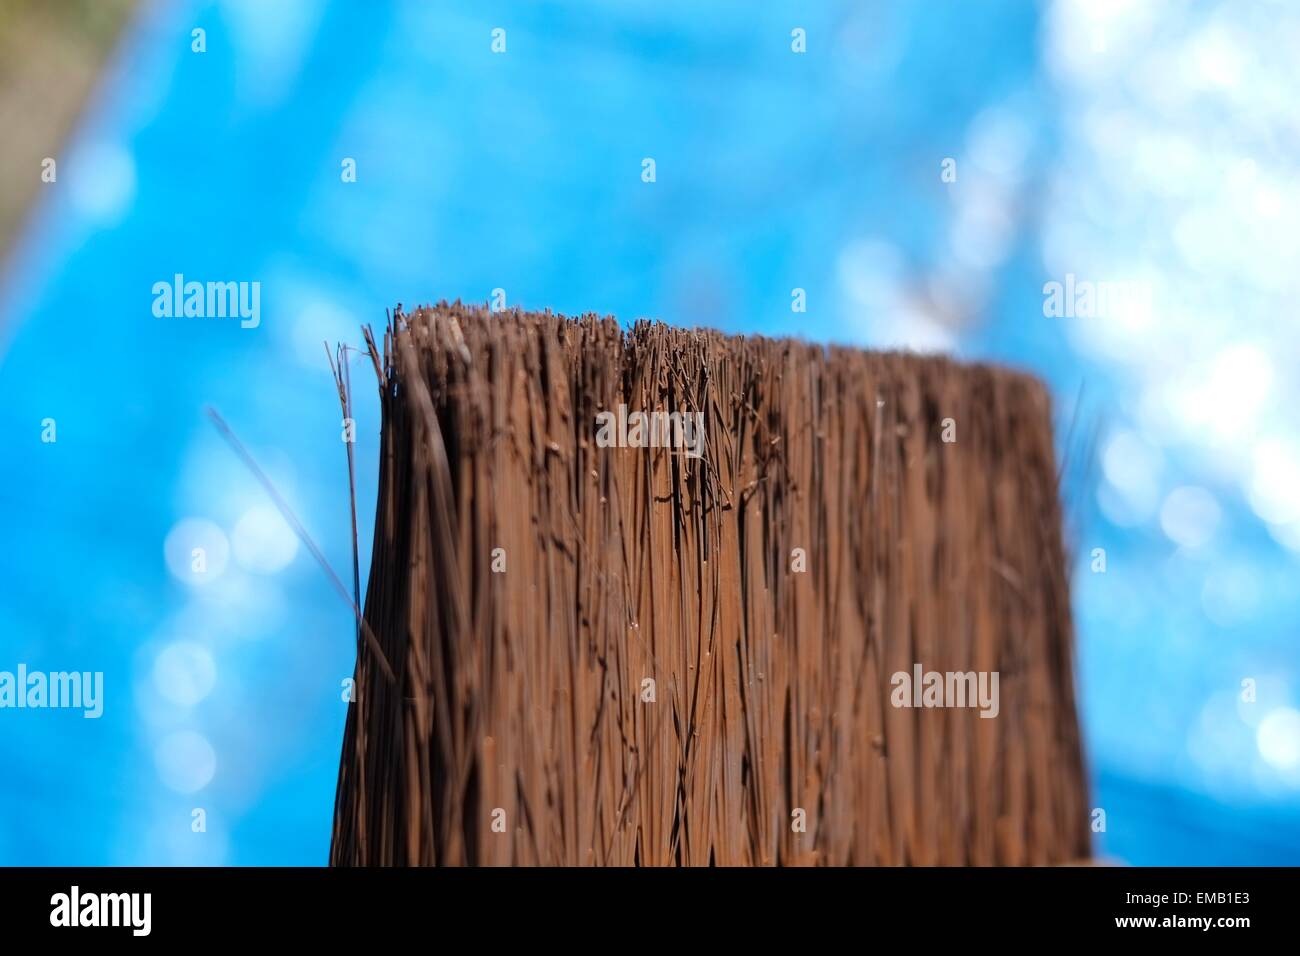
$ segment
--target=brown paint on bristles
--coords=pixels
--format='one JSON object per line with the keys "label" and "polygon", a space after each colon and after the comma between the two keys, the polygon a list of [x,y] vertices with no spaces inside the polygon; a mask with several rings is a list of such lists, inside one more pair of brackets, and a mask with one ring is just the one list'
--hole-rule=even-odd
{"label": "brown paint on bristles", "polygon": [[[378,678],[373,650],[359,654],[341,761],[331,858],[333,864],[560,865],[1053,864],[1088,858],[1087,799],[1072,677],[1072,631],[1047,392],[1034,378],[998,368],[639,323],[626,332],[610,318],[507,312],[446,303],[391,317],[381,351],[367,330],[383,406],[379,487],[365,618],[399,675],[394,686]],[[921,663],[927,671],[1000,673],[1000,713],[989,720],[972,707],[906,708],[891,706],[891,676]],[[596,415],[623,404],[630,410],[704,412],[703,457],[668,448],[600,447]],[[940,440],[945,418],[955,420],[956,442]],[[806,572],[793,570],[793,549],[805,549]],[[504,549],[505,570],[492,571],[496,548]]]}

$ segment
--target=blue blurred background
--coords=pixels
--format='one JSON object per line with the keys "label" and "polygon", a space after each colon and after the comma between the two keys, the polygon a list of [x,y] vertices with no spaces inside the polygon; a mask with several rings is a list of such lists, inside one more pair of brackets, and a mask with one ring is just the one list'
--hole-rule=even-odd
{"label": "blue blurred background", "polygon": [[[346,578],[351,555],[344,445],[323,340],[360,343],[359,324],[383,324],[385,306],[459,298],[575,313],[592,311],[878,347],[901,346],[1019,364],[1046,378],[1056,396],[1073,555],[1080,695],[1095,805],[1107,813],[1097,852],[1132,864],[1300,864],[1300,433],[1294,305],[1298,289],[1300,8],[1283,3],[861,3],[333,2],[142,3],[57,156],[57,181],[37,184],[26,223],[9,250],[0,287],[0,510],[0,669],[103,670],[107,706],[97,722],[74,711],[0,711],[0,864],[324,864],[354,645],[351,613],[201,411],[218,407]],[[179,272],[191,279],[261,282],[261,324],[153,317],[151,287]],[[376,474],[377,402],[367,362],[353,364],[364,579]],[[1151,305],[1045,316],[1045,283],[1141,282]],[[208,572],[191,572],[192,548],[206,549]],[[40,441],[45,418],[57,421],[57,442]],[[792,312],[793,289],[806,290],[807,312]],[[192,831],[193,809],[205,810],[207,832]],[[504,29],[505,53],[492,52],[492,29]],[[655,159],[656,181],[642,181],[643,158]]]}

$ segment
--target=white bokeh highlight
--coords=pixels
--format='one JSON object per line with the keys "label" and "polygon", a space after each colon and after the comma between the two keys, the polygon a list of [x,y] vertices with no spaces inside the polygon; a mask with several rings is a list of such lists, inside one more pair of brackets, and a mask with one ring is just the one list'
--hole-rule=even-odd
{"label": "white bokeh highlight", "polygon": [[[164,543],[164,554],[167,566],[173,576],[187,585],[200,587],[210,584],[224,573],[229,559],[230,545],[226,535],[218,525],[204,518],[188,517],[177,522],[168,533]],[[205,570],[195,571],[195,549],[202,549]]]}
{"label": "white bokeh highlight", "polygon": [[249,509],[238,520],[233,530],[231,542],[235,558],[240,567],[257,574],[274,574],[282,570],[292,562],[298,551],[298,540],[293,530],[278,511],[270,506],[259,505]]}
{"label": "white bokeh highlight", "polygon": [[178,641],[166,646],[156,657],[152,672],[154,687],[159,696],[172,703],[182,707],[192,707],[204,700],[211,692],[216,682],[217,670],[212,654],[202,645],[186,641]]}
{"label": "white bokeh highlight", "polygon": [[160,778],[164,785],[177,793],[190,794],[200,791],[210,783],[216,772],[216,755],[211,745],[205,737],[195,731],[182,731],[166,735],[155,748],[155,765]]}

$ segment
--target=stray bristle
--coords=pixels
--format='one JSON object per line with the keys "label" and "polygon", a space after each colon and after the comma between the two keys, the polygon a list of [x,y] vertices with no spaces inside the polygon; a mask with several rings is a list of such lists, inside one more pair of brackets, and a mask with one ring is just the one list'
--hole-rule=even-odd
{"label": "stray bristle", "polygon": [[[640,323],[625,332],[616,321],[443,305],[392,316],[381,352],[368,335],[383,398],[380,477],[365,619],[397,676],[388,682],[368,644],[361,644],[339,778],[331,863],[371,865],[695,865],[1054,864],[1089,856],[1086,794],[1072,680],[1072,631],[1047,393],[1033,378],[1002,369]],[[899,703],[897,674],[994,674],[995,707],[921,705],[920,687]],[[634,434],[625,422],[637,412],[675,413],[682,427]]]}

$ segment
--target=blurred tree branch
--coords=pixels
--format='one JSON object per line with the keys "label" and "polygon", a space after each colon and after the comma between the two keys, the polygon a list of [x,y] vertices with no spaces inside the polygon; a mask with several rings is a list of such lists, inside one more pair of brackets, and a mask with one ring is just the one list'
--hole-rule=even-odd
{"label": "blurred tree branch", "polygon": [[15,240],[24,215],[41,185],[41,163],[46,156],[59,160],[59,152],[118,37],[136,6],[136,0],[0,0],[0,221],[0,253],[6,252]]}

